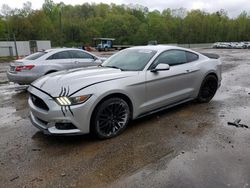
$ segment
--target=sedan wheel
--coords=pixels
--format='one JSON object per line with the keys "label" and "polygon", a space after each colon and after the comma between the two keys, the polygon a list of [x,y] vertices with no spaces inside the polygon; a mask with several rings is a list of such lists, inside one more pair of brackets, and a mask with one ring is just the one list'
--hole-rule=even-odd
{"label": "sedan wheel", "polygon": [[126,127],[130,119],[130,110],[128,105],[127,102],[122,99],[118,98],[111,98],[101,103],[96,109],[94,113],[92,124],[92,129],[94,129],[93,131],[97,136],[98,137],[102,139],[110,138],[116,136],[125,130]]}
{"label": "sedan wheel", "polygon": [[199,94],[197,100],[198,98],[198,102],[205,103],[210,101],[214,96],[217,90],[218,85],[218,81],[216,77],[217,76],[212,75],[208,75],[203,81],[203,82],[200,89]]}

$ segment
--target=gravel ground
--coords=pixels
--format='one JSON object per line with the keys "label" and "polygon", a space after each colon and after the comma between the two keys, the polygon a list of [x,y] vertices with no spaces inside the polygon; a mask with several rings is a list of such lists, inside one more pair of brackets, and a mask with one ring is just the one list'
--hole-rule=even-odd
{"label": "gravel ground", "polygon": [[223,64],[223,78],[222,85],[213,100],[207,104],[198,104],[193,101],[133,122],[123,134],[113,139],[101,141],[95,139],[88,135],[73,137],[60,137],[46,136],[33,127],[28,119],[29,111],[27,104],[27,92],[16,85],[8,83],[5,73],[8,67],[8,63],[0,63],[0,114],[1,118],[0,127],[0,187],[184,187],[249,187],[250,181],[250,165],[248,164],[250,156],[250,129],[228,126],[227,122],[240,118],[243,123],[250,126],[250,50],[195,49],[199,51],[220,54]]}

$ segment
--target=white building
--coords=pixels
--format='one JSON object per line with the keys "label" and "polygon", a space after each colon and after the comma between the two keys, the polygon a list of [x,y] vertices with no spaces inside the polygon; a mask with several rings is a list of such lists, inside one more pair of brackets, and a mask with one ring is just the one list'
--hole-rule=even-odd
{"label": "white building", "polygon": [[34,41],[16,41],[17,53],[16,55],[15,41],[0,41],[0,57],[9,56],[16,56],[18,53],[18,56],[26,56],[37,51],[39,51],[49,49],[51,48],[51,42],[49,41],[41,41],[38,40]]}

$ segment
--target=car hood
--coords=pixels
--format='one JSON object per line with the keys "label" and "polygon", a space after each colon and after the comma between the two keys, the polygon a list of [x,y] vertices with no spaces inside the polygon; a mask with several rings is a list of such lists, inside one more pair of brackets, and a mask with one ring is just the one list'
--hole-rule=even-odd
{"label": "car hood", "polygon": [[139,72],[133,71],[122,71],[119,69],[110,68],[102,67],[91,67],[89,68],[84,68],[67,70],[54,73],[44,76],[33,82],[31,85],[32,86],[48,94],[53,97],[56,97],[60,95],[65,89],[65,92],[69,95],[73,94],[77,91],[83,88],[96,84],[104,82],[112,81],[113,80],[122,79],[133,76],[137,76]]}

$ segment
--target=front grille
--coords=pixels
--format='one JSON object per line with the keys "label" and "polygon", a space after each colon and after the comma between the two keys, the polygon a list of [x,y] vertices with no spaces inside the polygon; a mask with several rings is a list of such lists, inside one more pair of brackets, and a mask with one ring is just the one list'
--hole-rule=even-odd
{"label": "front grille", "polygon": [[33,103],[35,106],[44,110],[48,111],[49,109],[46,103],[40,98],[32,94],[30,94],[31,99]]}

